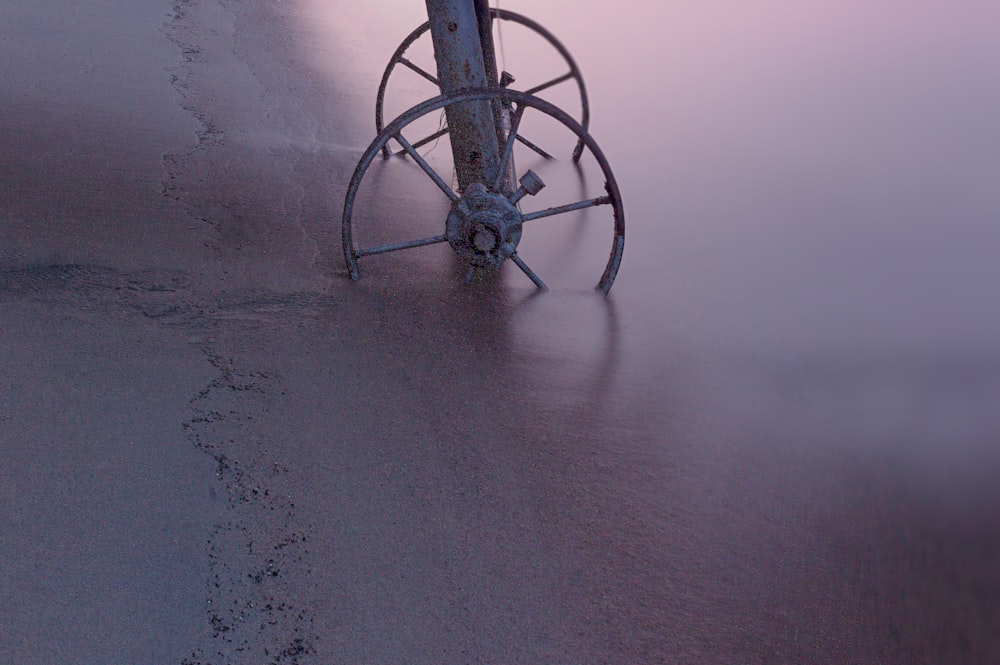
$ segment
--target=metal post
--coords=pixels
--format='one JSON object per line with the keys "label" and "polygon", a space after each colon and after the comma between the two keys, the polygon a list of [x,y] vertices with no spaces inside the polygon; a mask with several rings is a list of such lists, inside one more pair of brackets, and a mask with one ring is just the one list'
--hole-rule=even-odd
{"label": "metal post", "polygon": [[[489,26],[488,4],[483,0],[425,0],[438,70],[437,75],[442,94],[466,88],[497,87],[496,66],[493,52],[491,34],[485,49],[481,34],[484,25]],[[491,184],[495,181],[500,165],[500,146],[493,108],[489,100],[460,103],[446,108],[447,120],[459,187],[463,191],[471,184],[477,182]],[[477,2],[485,8],[485,17],[482,21]]]}
{"label": "metal post", "polygon": [[474,0],[474,5],[477,18],[478,31],[483,55],[485,72],[489,87],[499,87],[499,76],[493,39],[492,20],[489,4],[489,0]]}
{"label": "metal post", "polygon": [[[474,0],[478,23],[480,40],[482,49],[487,80],[489,88],[499,88],[501,75],[498,70],[493,33],[493,18],[490,11],[489,0]],[[499,147],[504,145],[509,120],[508,113],[499,100],[494,100],[492,104],[493,117]],[[514,178],[513,159],[509,164],[508,173],[503,183],[506,193],[512,193],[514,184]]]}

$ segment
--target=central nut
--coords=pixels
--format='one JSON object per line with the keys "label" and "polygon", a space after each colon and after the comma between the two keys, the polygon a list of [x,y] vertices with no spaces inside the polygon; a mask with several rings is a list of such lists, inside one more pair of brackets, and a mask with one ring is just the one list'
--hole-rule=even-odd
{"label": "central nut", "polygon": [[477,225],[472,238],[473,245],[478,250],[485,253],[492,251],[499,243],[495,234],[489,229],[481,225]]}
{"label": "central nut", "polygon": [[514,254],[521,235],[521,215],[515,206],[502,194],[490,191],[480,183],[472,183],[461,198],[454,202],[446,223],[446,233],[449,244],[468,265],[480,268],[498,269],[507,258]]}

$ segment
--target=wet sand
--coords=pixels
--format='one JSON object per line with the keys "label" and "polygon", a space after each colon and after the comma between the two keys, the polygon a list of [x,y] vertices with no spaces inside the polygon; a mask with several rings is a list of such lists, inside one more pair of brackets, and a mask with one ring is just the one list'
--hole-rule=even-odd
{"label": "wet sand", "polygon": [[[446,246],[367,261],[360,283],[344,279],[338,218],[350,172],[374,132],[370,113],[382,63],[421,14],[420,5],[394,11],[295,1],[155,3],[147,10],[94,0],[58,13],[22,2],[3,7],[0,189],[0,459],[2,483],[0,662],[332,663],[336,662],[989,663],[1000,659],[1000,495],[993,480],[1000,467],[1000,362],[990,313],[921,331],[879,326],[878,281],[855,309],[812,269],[826,255],[808,234],[764,220],[772,210],[752,179],[738,183],[732,198],[707,196],[722,154],[753,162],[752,141],[717,152],[706,127],[674,143],[692,167],[670,180],[678,220],[671,226],[652,180],[669,162],[637,159],[637,136],[606,102],[595,102],[595,134],[615,164],[633,218],[621,278],[607,301],[590,291],[590,265],[569,266],[561,235],[530,249],[559,286],[540,296],[516,273],[463,285]],[[414,169],[387,167],[364,196],[365,220],[388,233],[443,205]],[[613,72],[573,34],[586,26],[571,16],[558,31],[579,57],[596,101],[617,95]],[[718,240],[728,231],[753,256],[773,256],[771,273]],[[849,229],[831,245],[864,273]],[[826,293],[831,308],[805,309],[814,292]],[[768,249],[779,240],[800,262]],[[552,196],[577,193],[554,179]],[[675,121],[710,97],[695,97]],[[572,247],[589,256],[588,235]],[[755,221],[756,236],[734,219]]]}

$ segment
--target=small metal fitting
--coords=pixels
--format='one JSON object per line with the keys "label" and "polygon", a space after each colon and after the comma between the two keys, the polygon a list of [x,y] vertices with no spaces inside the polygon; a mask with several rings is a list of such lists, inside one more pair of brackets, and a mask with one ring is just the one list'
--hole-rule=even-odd
{"label": "small metal fitting", "polygon": [[511,194],[508,200],[512,205],[516,205],[524,196],[537,194],[546,185],[537,174],[530,169],[519,179],[520,187],[515,192]]}

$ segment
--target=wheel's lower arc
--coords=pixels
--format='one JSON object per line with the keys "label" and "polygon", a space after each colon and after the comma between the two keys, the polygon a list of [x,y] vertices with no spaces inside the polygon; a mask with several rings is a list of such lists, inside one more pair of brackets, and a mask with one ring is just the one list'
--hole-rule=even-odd
{"label": "wheel's lower arc", "polygon": [[608,201],[613,208],[614,227],[613,240],[609,258],[596,289],[607,295],[620,267],[624,246],[625,220],[621,194],[607,159],[594,140],[579,123],[565,112],[549,102],[521,92],[504,89],[480,89],[463,89],[430,99],[411,108],[389,123],[371,143],[359,161],[347,189],[342,220],[342,243],[348,275],[353,279],[359,279],[358,254],[353,242],[352,223],[354,201],[364,176],[375,157],[392,138],[400,134],[404,128],[418,118],[451,105],[465,102],[487,100],[498,100],[505,104],[522,105],[527,108],[533,108],[559,121],[577,136],[582,145],[591,153],[603,172]]}
{"label": "wheel's lower arc", "polygon": [[[568,49],[549,31],[544,26],[525,16],[505,9],[490,8],[491,17],[495,20],[503,20],[519,24],[536,33],[546,41],[562,56],[569,68],[569,76],[576,82],[580,99],[581,113],[579,122],[585,131],[589,131],[590,108],[585,84],[580,69]],[[388,84],[396,65],[400,63],[410,46],[431,28],[428,21],[419,26],[402,41],[387,64],[382,76],[376,99],[375,115],[376,133],[381,134],[384,128],[384,100]],[[584,148],[584,142],[579,140],[572,154],[573,161],[580,161]],[[384,156],[388,158],[391,153],[387,143],[382,150]]]}

